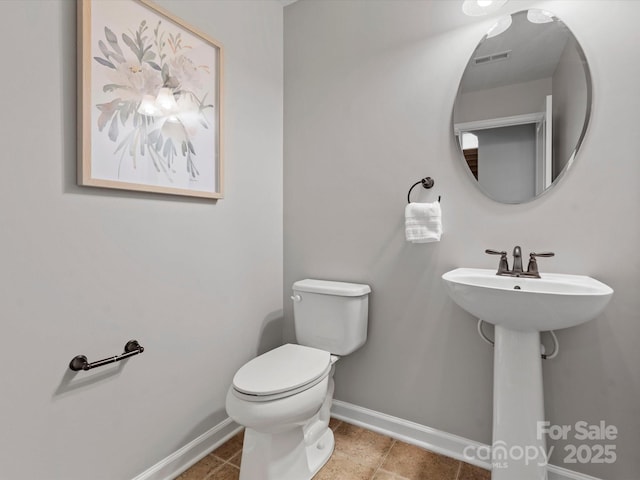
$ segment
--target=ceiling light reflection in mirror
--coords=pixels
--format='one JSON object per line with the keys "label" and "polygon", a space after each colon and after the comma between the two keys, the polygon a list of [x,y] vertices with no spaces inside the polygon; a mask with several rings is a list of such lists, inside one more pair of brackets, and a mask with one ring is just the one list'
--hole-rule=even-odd
{"label": "ceiling light reflection in mirror", "polygon": [[466,0],[463,2],[462,9],[463,13],[469,16],[482,16],[491,14],[497,12],[500,8],[506,4],[507,0]]}

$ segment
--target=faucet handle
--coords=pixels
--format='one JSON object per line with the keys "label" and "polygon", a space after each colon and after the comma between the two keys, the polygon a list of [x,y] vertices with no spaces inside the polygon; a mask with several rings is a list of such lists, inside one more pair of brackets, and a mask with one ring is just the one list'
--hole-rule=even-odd
{"label": "faucet handle", "polygon": [[485,249],[485,253],[493,255],[500,255],[500,259],[498,269],[496,275],[502,275],[506,274],[509,270],[507,256],[507,251],[500,251],[489,249]]}
{"label": "faucet handle", "polygon": [[527,273],[537,278],[540,278],[536,257],[552,257],[556,254],[552,252],[543,252],[539,253],[531,252],[530,254],[530,258],[527,270]]}
{"label": "faucet handle", "polygon": [[530,255],[531,258],[536,257],[551,257],[555,256],[555,253],[551,252],[545,252],[539,253],[531,252]]}

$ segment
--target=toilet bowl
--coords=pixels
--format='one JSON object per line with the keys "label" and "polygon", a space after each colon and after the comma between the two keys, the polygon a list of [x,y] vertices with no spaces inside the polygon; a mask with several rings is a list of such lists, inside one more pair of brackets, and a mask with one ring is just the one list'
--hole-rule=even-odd
{"label": "toilet bowl", "polygon": [[298,344],[287,344],[256,357],[238,370],[227,393],[226,408],[230,417],[245,428],[240,474],[240,480],[310,480],[325,464],[333,453],[334,443],[333,432],[329,429],[330,411],[333,397],[335,364],[342,355],[350,354],[365,343],[367,331],[369,285],[306,279],[293,284],[294,317]]}
{"label": "toilet bowl", "polygon": [[291,344],[287,344],[252,360],[238,371],[228,392],[226,402],[227,412],[236,422],[246,427],[242,458],[240,480],[300,480],[311,479],[326,462],[333,452],[334,440],[332,431],[328,428],[334,385],[333,379],[334,365],[338,357],[314,348]]}

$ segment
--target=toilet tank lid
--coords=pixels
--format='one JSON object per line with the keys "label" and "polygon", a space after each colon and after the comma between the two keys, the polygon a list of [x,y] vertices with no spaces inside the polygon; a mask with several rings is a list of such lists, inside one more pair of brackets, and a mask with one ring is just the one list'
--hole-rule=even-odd
{"label": "toilet tank lid", "polygon": [[348,283],[344,282],[320,280],[314,279],[305,279],[295,282],[293,285],[293,290],[302,292],[317,293],[329,295],[348,296],[362,296],[371,292],[370,286],[365,284]]}

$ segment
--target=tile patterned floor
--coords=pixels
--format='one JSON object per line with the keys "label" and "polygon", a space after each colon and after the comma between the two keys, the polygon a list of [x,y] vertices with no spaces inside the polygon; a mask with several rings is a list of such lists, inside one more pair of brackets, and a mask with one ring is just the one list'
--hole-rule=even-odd
{"label": "tile patterned floor", "polygon": [[[334,433],[336,443],[334,453],[329,461],[314,478],[314,480],[490,480],[490,472],[463,462],[431,452],[347,423],[332,419],[330,425]],[[241,432],[179,476],[176,480],[238,480],[243,437]]]}

